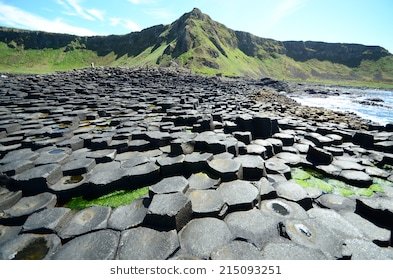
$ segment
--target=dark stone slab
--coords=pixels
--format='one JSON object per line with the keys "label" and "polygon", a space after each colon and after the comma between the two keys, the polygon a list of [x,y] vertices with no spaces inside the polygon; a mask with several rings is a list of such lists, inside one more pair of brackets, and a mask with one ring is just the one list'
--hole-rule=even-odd
{"label": "dark stone slab", "polygon": [[209,170],[213,177],[218,178],[225,182],[234,180],[238,179],[242,179],[242,173],[243,173],[241,164],[233,160],[225,159],[214,159],[208,163],[209,165]]}
{"label": "dark stone slab", "polygon": [[355,212],[356,208],[356,201],[353,200],[349,198],[346,198],[342,196],[334,194],[324,194],[317,199],[316,202],[323,207],[331,209],[337,211],[344,211]]}
{"label": "dark stone slab", "polygon": [[367,148],[372,148],[374,145],[374,138],[372,134],[363,132],[357,132],[353,135],[352,142],[359,145],[362,147]]}
{"label": "dark stone slab", "polygon": [[302,161],[302,158],[297,154],[289,152],[283,152],[276,154],[276,157],[280,159],[286,164],[292,167],[294,166],[298,166]]}
{"label": "dark stone slab", "polygon": [[342,180],[351,185],[353,185],[359,187],[369,187],[372,183],[372,178],[366,173],[362,171],[347,170],[343,170],[339,175]]}
{"label": "dark stone slab", "polygon": [[71,210],[67,208],[56,207],[54,208],[45,209],[39,212],[34,213],[28,217],[22,228],[23,233],[24,232],[49,233],[55,233],[59,228],[62,224],[62,221],[66,220],[69,215]]}
{"label": "dark stone slab", "polygon": [[32,161],[28,160],[17,160],[0,166],[0,173],[6,174],[8,176],[13,176],[17,174],[19,174],[29,169],[34,167],[34,165]]}
{"label": "dark stone slab", "polygon": [[294,136],[290,134],[284,133],[276,133],[273,135],[273,139],[274,138],[281,140],[283,144],[283,146],[293,146],[294,142]]}
{"label": "dark stone slab", "polygon": [[63,164],[68,160],[70,152],[70,150],[66,148],[58,148],[54,147],[41,152],[38,158],[33,161],[36,166],[50,164]]}
{"label": "dark stone slab", "polygon": [[179,238],[181,249],[191,255],[201,258],[205,259],[209,258],[212,252],[226,244],[229,244],[234,238],[228,227],[225,222],[215,218],[202,218],[200,219],[194,219],[187,224],[179,233]]}
{"label": "dark stone slab", "polygon": [[102,230],[94,232],[78,237],[77,237],[63,245],[51,258],[55,260],[112,260],[115,258],[119,242],[120,237],[120,233],[112,230]]}
{"label": "dark stone slab", "polygon": [[328,165],[332,162],[333,158],[332,154],[328,152],[323,149],[311,146],[309,146],[306,159],[312,163],[316,165]]}
{"label": "dark stone slab", "polygon": [[265,163],[265,167],[268,174],[278,174],[282,175],[286,178],[289,179],[291,176],[291,171],[289,166],[285,164],[286,163],[282,160],[277,158],[269,158]]}
{"label": "dark stone slab", "polygon": [[0,225],[0,247],[5,243],[11,240],[15,239],[20,232],[21,231],[21,227],[19,226],[6,226]]}
{"label": "dark stone slab", "polygon": [[273,242],[268,244],[264,247],[262,251],[265,260],[326,260],[327,258],[321,251],[301,246],[291,242]]}
{"label": "dark stone slab", "polygon": [[117,151],[115,150],[112,149],[108,150],[100,150],[92,152],[90,152],[87,154],[87,158],[90,158],[95,159],[95,160],[97,164],[102,163],[110,162],[114,160],[117,154]]}
{"label": "dark stone slab", "polygon": [[82,159],[77,159],[69,162],[62,166],[62,170],[64,175],[68,176],[72,176],[85,174],[89,172],[95,167],[96,163],[94,159],[88,158],[80,158]]}
{"label": "dark stone slab", "polygon": [[194,190],[188,195],[191,201],[193,214],[196,217],[221,217],[225,215],[227,207],[224,202],[220,194],[215,190]]}
{"label": "dark stone slab", "polygon": [[107,207],[92,206],[94,207],[87,208],[78,212],[58,231],[58,235],[63,239],[67,239],[93,231],[107,228],[107,223],[111,212],[111,208]]}
{"label": "dark stone slab", "polygon": [[4,164],[13,162],[21,160],[27,160],[34,161],[39,155],[39,153],[35,152],[28,148],[24,148],[26,149],[21,149],[13,151],[8,152],[0,161],[1,164]]}
{"label": "dark stone slab", "polygon": [[0,246],[0,259],[5,260],[37,260],[48,259],[57,249],[61,245],[61,241],[56,235],[52,234],[48,235],[28,234],[22,234],[4,244]]}
{"label": "dark stone slab", "polygon": [[260,211],[256,209],[251,209],[253,210],[235,212],[228,214],[225,221],[235,238],[240,238],[255,245],[260,249],[266,244],[273,239],[278,237],[278,233],[277,229],[278,221],[274,216],[265,215]]}
{"label": "dark stone slab", "polygon": [[108,221],[108,228],[116,230],[123,230],[135,227],[141,225],[147,213],[147,209],[144,204],[145,204],[143,199],[138,199],[128,205],[121,206],[117,208],[113,209]]}
{"label": "dark stone slab", "polygon": [[3,210],[10,208],[14,205],[20,200],[22,196],[22,192],[21,191],[13,192],[6,190],[6,191],[0,194],[0,211]]}
{"label": "dark stone slab", "polygon": [[161,157],[157,159],[157,162],[160,167],[160,172],[162,177],[168,177],[178,175],[180,175],[184,173],[184,166],[183,164],[185,157],[184,155],[178,155],[180,156],[172,157]]}
{"label": "dark stone slab", "polygon": [[197,190],[214,189],[218,187],[216,186],[220,183],[220,179],[214,179],[210,178],[207,174],[203,173],[195,173],[197,174],[193,174],[188,178],[189,186],[189,190]]}
{"label": "dark stone slab", "polygon": [[156,194],[175,193],[177,192],[186,193],[187,190],[189,185],[188,181],[182,176],[174,176],[176,177],[171,177],[163,179],[159,182],[154,185],[150,186],[149,189],[150,195],[151,197]]}
{"label": "dark stone slab", "polygon": [[208,161],[212,159],[213,158],[213,154],[209,153],[201,153],[195,152],[193,153],[185,155],[184,164],[185,171],[189,173],[189,174],[207,171],[209,166],[208,165]]}
{"label": "dark stone slab", "polygon": [[246,181],[237,180],[229,182],[223,183],[217,188],[217,191],[221,196],[225,203],[229,206],[230,210],[240,209],[247,210],[253,208],[258,198],[259,193],[257,188],[253,185]]}
{"label": "dark stone slab", "polygon": [[15,185],[22,190],[25,195],[29,195],[36,194],[43,192],[47,190],[49,186],[54,184],[61,179],[62,175],[63,175],[61,169],[60,165],[56,164],[49,164],[47,165],[39,166],[25,171],[20,174],[14,176],[13,179]]}
{"label": "dark stone slab", "polygon": [[247,242],[241,241],[234,241],[230,243],[218,248],[211,253],[211,259],[214,260],[259,260],[263,259],[262,253],[258,248],[251,244]]}
{"label": "dark stone slab", "polygon": [[142,227],[139,227],[134,229],[130,229],[122,232],[119,246],[119,250],[117,255],[117,259],[122,260],[165,260],[173,254],[179,246],[179,242],[177,234],[175,230],[164,232]]}
{"label": "dark stone slab", "polygon": [[43,193],[33,196],[25,197],[21,198],[17,203],[10,208],[3,211],[2,218],[7,220],[11,222],[15,221],[17,223],[20,221],[24,222],[27,217],[33,213],[47,208],[51,208],[55,206],[57,201],[56,196],[52,194],[48,193]]}
{"label": "dark stone slab", "polygon": [[167,230],[176,229],[179,231],[186,225],[191,218],[192,211],[191,207],[191,203],[185,195],[181,193],[172,193],[168,194],[156,194],[153,198],[148,210],[146,217],[145,222],[155,228],[160,229]]}
{"label": "dark stone slab", "polygon": [[286,182],[278,183],[275,185],[275,189],[277,193],[277,196],[285,199],[299,203],[304,207],[306,208],[306,209],[311,207],[311,200],[306,190],[302,187],[292,181],[288,181]]}

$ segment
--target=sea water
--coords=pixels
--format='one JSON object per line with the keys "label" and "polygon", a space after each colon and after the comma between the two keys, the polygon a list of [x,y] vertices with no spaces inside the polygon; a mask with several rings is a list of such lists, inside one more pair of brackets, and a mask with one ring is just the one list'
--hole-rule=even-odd
{"label": "sea water", "polygon": [[[348,112],[354,113],[361,117],[375,122],[384,125],[388,123],[393,123],[393,91],[387,90],[369,89],[347,88],[341,88],[337,91],[340,95],[333,95],[329,94],[323,95],[313,95],[305,93],[301,94],[298,93],[290,96],[302,105],[327,108],[335,111]],[[384,101],[382,102],[374,102],[374,105],[361,104],[359,102],[371,100],[369,99],[379,99]],[[325,88],[328,90],[337,90],[334,88]],[[375,104],[381,105],[377,107]]]}

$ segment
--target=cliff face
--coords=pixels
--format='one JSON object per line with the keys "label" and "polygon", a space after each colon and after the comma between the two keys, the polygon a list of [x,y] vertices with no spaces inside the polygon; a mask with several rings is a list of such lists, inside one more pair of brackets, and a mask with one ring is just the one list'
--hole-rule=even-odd
{"label": "cliff face", "polygon": [[[115,61],[103,59],[101,65],[161,65],[165,66],[174,64],[189,68],[194,71],[208,74],[245,75],[256,77],[264,75],[280,78],[299,78],[303,79],[327,77],[337,77],[344,79],[362,79],[367,76],[376,77],[380,80],[393,80],[393,69],[389,66],[393,56],[383,47],[354,44],[329,43],[306,41],[280,41],[258,37],[249,33],[231,30],[222,24],[215,21],[198,9],[194,9],[169,25],[158,25],[140,31],[122,35],[118,35],[83,37],[65,34],[56,34],[37,31],[30,31],[6,28],[0,28],[0,42],[8,48],[20,51],[52,49],[61,52],[68,52],[82,50],[91,52],[89,57],[90,61],[94,55],[101,58],[113,53]],[[362,71],[352,70],[361,66],[364,61],[378,62],[378,66],[369,67],[373,72],[367,74],[368,68]],[[314,68],[315,61],[333,63],[325,69],[320,67]],[[7,58],[10,52],[6,51],[0,54],[0,58]],[[13,53],[14,57],[8,61],[17,60],[18,53]],[[333,64],[341,67],[337,73],[332,73],[338,69]],[[124,59],[119,63],[115,63],[119,59]]]}

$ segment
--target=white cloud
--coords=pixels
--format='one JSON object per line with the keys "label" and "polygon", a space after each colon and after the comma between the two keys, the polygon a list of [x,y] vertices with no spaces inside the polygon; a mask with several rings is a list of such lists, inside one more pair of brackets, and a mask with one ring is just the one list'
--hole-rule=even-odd
{"label": "white cloud", "polygon": [[63,33],[79,35],[84,36],[88,36],[95,35],[98,34],[88,29],[76,26],[70,25],[64,22],[59,18],[52,20],[47,19],[33,14],[11,5],[4,4],[0,1],[0,22],[4,23],[10,26],[14,27],[37,30],[58,33]]}
{"label": "white cloud", "polygon": [[65,8],[64,14],[72,16],[78,16],[84,19],[92,21],[98,20],[103,21],[105,12],[104,11],[92,8],[91,9],[87,9],[81,6],[80,1],[81,0],[57,0],[57,3]]}
{"label": "white cloud", "polygon": [[111,26],[119,26],[119,25],[125,28],[130,31],[140,31],[141,29],[141,28],[138,24],[133,21],[129,19],[120,18],[116,17],[112,17],[114,18],[110,18],[109,22]]}

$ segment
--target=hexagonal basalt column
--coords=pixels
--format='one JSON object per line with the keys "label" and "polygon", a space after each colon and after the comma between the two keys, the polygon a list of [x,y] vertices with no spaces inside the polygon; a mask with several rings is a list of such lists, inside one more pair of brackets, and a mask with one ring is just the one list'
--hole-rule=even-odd
{"label": "hexagonal basalt column", "polygon": [[220,194],[224,201],[228,206],[230,210],[247,210],[253,208],[258,198],[258,191],[256,187],[247,181],[237,180],[225,183],[222,183],[217,189],[218,193]]}
{"label": "hexagonal basalt column", "polygon": [[214,159],[208,163],[210,172],[213,177],[218,178],[225,182],[243,178],[243,172],[241,164],[231,159]]}

